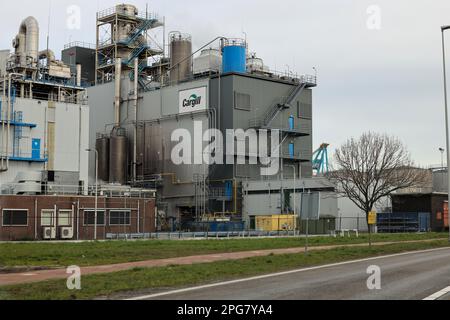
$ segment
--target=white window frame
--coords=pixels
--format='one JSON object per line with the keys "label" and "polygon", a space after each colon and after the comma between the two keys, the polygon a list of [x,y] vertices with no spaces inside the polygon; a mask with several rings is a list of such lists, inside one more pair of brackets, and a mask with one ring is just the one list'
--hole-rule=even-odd
{"label": "white window frame", "polygon": [[[54,227],[55,223],[55,209],[43,209],[41,210],[40,223],[41,227]],[[45,226],[42,222],[43,218],[43,214],[44,212],[46,213],[50,213],[51,211],[51,223],[47,225],[46,223]]]}
{"label": "white window frame", "polygon": [[[114,210],[109,210],[109,218],[108,220],[109,226],[131,226],[132,214],[132,210],[128,209],[116,209]],[[115,213],[116,212],[125,212],[129,214],[129,219],[130,223],[128,224],[111,224],[111,213]]]}
{"label": "white window frame", "polygon": [[[60,227],[72,227],[73,211],[72,209],[60,209],[59,211],[58,209],[57,226]],[[68,224],[60,224],[60,214],[63,213],[67,213],[69,214],[68,221],[69,219]]]}
{"label": "white window frame", "polygon": [[[28,227],[29,225],[29,210],[27,209],[11,209],[5,208],[3,209],[2,210],[2,215],[1,219],[2,221],[2,227]],[[20,212],[26,212],[27,218],[27,224],[25,225],[5,225],[4,222],[4,213],[5,211]]]}

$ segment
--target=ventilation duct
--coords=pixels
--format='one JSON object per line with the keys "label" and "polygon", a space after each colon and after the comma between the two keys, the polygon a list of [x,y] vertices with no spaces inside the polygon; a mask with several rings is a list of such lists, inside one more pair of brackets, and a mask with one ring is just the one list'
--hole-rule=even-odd
{"label": "ventilation duct", "polygon": [[39,25],[36,19],[31,16],[22,21],[19,29],[19,33],[16,38],[13,44],[16,53],[20,58],[21,65],[25,65],[27,61],[27,58],[30,58],[33,65],[35,66],[38,59],[39,51]]}

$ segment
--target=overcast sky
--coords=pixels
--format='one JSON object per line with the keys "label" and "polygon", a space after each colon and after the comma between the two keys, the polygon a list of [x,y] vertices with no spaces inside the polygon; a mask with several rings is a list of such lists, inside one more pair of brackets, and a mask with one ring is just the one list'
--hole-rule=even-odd
{"label": "overcast sky", "polygon": [[[417,164],[425,166],[440,163],[439,147],[445,146],[440,25],[450,24],[450,0],[375,0],[371,1],[363,0],[228,0],[224,1],[204,0],[158,0],[148,2],[149,10],[166,18],[167,31],[176,30],[192,34],[194,46],[198,47],[217,36],[244,37],[243,31],[247,34],[250,50],[256,52],[270,68],[282,71],[289,69],[300,74],[313,72],[312,68],[317,67],[320,85],[314,90],[314,146],[326,141],[334,148],[352,136],[359,136],[362,132],[370,130],[398,136],[408,147]],[[0,14],[2,31],[0,41],[0,48],[10,48],[12,39],[17,33],[20,21],[31,14],[39,20],[41,28],[41,48],[45,48],[50,11],[50,47],[59,55],[64,44],[73,41],[95,42],[95,12],[114,6],[120,1],[98,0],[43,0],[39,1],[15,0],[2,3]],[[80,29],[69,28],[67,9],[72,5],[78,5],[82,11]],[[145,10],[147,1],[128,1]],[[161,34],[156,34],[157,39],[162,40]],[[450,33],[448,39],[450,53]]]}

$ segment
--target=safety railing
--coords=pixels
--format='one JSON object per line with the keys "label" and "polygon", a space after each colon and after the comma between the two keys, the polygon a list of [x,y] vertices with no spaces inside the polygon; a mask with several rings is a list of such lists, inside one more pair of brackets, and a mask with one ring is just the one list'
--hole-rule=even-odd
{"label": "safety railing", "polygon": [[26,185],[34,187],[27,193],[36,193],[35,185],[39,185],[39,195],[84,195],[95,196],[96,192],[99,196],[111,198],[146,198],[150,199],[156,197],[156,191],[151,189],[135,188],[120,186],[108,186],[102,185],[97,187],[94,185],[90,185],[86,188],[77,184],[68,185],[48,183],[44,183],[40,181],[27,181],[23,183],[14,183],[0,184],[0,194],[7,195],[14,195],[20,193],[26,192]]}
{"label": "safety railing", "polygon": [[78,41],[74,41],[64,45],[64,49],[67,49],[75,47],[80,47],[90,49],[95,49],[97,45],[90,43]]}
{"label": "safety railing", "polygon": [[136,15],[134,15],[126,14],[117,10],[117,7],[112,7],[98,12],[97,15],[97,19],[104,19],[104,18],[116,15],[116,14],[121,16],[130,17],[141,19],[145,19],[150,20],[150,19],[159,20],[159,15],[153,12],[140,13]]}

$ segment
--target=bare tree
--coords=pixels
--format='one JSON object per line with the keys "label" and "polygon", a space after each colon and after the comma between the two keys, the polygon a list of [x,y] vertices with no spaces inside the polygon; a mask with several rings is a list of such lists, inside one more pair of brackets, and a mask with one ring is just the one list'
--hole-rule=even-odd
{"label": "bare tree", "polygon": [[364,134],[358,139],[350,139],[336,151],[333,165],[337,166],[329,173],[329,177],[336,185],[338,195],[347,197],[366,214],[366,219],[368,219],[369,214],[380,200],[390,195],[394,192],[402,189],[419,187],[422,186],[426,179],[426,170],[415,167],[406,148],[397,138],[370,132]]}

